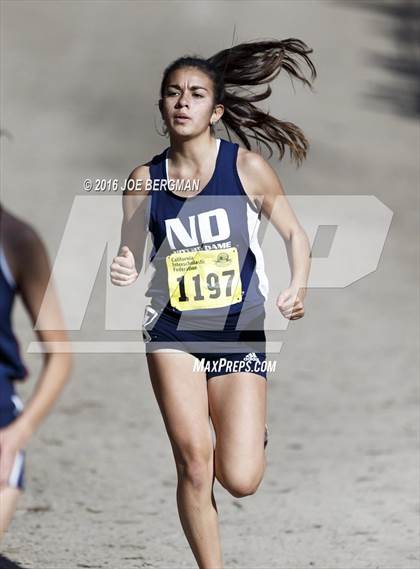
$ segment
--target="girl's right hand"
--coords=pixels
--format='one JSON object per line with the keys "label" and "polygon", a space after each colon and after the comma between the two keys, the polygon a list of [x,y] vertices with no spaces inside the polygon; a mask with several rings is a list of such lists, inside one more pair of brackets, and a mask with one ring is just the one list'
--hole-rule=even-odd
{"label": "girl's right hand", "polygon": [[135,266],[135,260],[133,254],[127,246],[123,246],[118,256],[114,258],[110,268],[110,275],[112,284],[119,286],[127,286],[135,282],[138,277],[138,273]]}

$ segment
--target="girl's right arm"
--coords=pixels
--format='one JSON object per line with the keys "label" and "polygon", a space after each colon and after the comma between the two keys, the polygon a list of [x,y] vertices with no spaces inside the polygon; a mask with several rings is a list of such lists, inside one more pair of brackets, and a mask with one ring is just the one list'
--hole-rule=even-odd
{"label": "girl's right arm", "polygon": [[[144,189],[147,181],[150,177],[148,164],[136,167],[130,174],[129,179],[135,181],[140,189],[134,190],[125,190],[123,194],[123,218],[121,230],[121,240],[118,255],[114,258],[110,268],[110,272],[111,282],[117,286],[126,286],[130,285],[136,281],[141,270],[143,261],[144,252],[147,236],[147,230],[145,216],[145,210],[149,196],[149,192]],[[142,183],[140,187],[140,180]]]}

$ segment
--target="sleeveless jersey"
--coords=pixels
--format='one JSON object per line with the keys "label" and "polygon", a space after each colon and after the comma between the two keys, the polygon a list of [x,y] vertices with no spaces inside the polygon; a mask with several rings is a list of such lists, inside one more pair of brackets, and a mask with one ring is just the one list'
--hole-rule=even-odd
{"label": "sleeveless jersey", "polygon": [[153,245],[149,260],[152,264],[154,272],[145,295],[151,297],[151,306],[179,315],[204,316],[234,315],[249,310],[262,309],[268,293],[268,280],[265,273],[263,256],[258,240],[261,213],[246,194],[239,177],[236,164],[239,145],[223,139],[217,139],[217,158],[214,172],[208,184],[195,195],[184,197],[171,191],[170,183],[175,184],[177,180],[168,180],[168,148],[153,158],[149,165],[151,182],[146,212],[146,226],[151,233]]}
{"label": "sleeveless jersey", "polygon": [[[0,244],[0,382],[5,379],[12,380],[22,380],[27,377],[28,372],[21,358],[19,346],[12,329],[12,322],[11,318],[12,310],[16,293],[16,285],[5,256],[3,249]],[[0,392],[2,391],[0,384]]]}

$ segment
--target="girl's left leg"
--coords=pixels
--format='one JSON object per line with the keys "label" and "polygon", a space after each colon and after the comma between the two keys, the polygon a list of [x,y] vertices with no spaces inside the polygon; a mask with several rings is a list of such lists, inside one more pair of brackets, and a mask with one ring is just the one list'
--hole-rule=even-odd
{"label": "girl's left leg", "polygon": [[241,497],[255,493],[262,479],[266,466],[266,459],[264,445],[264,433],[266,420],[267,380],[259,374],[241,372],[211,377],[208,381],[208,391],[209,409],[216,436],[216,443],[214,457],[215,476],[221,484],[235,497]]}

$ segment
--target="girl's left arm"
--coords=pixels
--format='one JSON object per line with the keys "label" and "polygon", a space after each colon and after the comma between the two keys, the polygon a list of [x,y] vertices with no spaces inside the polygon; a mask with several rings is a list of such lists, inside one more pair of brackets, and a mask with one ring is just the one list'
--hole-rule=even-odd
{"label": "girl's left arm", "polygon": [[289,287],[280,293],[277,299],[277,306],[283,315],[292,320],[304,317],[304,300],[307,290],[307,285],[311,263],[310,254],[310,244],[306,233],[300,224],[288,201],[277,173],[263,157],[257,153],[240,148],[238,155],[238,173],[247,194],[260,207],[263,214],[274,226],[282,237],[285,243],[291,274]]}

